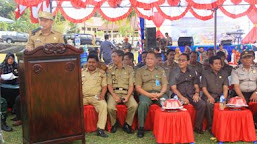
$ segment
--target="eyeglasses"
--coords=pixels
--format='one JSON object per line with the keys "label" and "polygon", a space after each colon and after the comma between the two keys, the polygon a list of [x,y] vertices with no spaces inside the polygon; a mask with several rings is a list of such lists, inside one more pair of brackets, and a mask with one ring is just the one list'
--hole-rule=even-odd
{"label": "eyeglasses", "polygon": [[182,59],[178,59],[178,62],[184,62],[188,60]]}

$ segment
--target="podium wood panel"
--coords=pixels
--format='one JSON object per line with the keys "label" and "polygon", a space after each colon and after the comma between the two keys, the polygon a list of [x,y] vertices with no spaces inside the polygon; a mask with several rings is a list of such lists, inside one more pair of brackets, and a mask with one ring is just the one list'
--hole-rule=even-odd
{"label": "podium wood panel", "polygon": [[74,140],[82,140],[82,143],[85,143],[83,104],[81,86],[82,86],[81,79],[80,54],[84,51],[83,50],[77,49],[72,46],[63,44],[47,44],[47,45],[39,47],[31,51],[25,51],[23,55],[18,55],[19,62],[20,84],[23,120],[23,143],[55,143],[66,142]]}

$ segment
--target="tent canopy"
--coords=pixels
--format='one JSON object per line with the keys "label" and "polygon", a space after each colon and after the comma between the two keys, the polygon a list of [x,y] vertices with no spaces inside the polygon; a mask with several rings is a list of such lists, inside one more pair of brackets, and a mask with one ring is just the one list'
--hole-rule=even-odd
{"label": "tent canopy", "polygon": [[0,22],[13,23],[14,23],[14,21],[10,19],[5,18],[0,16]]}

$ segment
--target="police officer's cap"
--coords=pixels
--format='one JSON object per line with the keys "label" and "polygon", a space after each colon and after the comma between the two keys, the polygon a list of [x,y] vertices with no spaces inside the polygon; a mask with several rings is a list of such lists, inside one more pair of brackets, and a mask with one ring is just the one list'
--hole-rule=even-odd
{"label": "police officer's cap", "polygon": [[243,51],[240,56],[240,60],[241,59],[247,56],[253,56],[253,54],[251,52],[247,51]]}
{"label": "police officer's cap", "polygon": [[39,18],[43,18],[53,20],[53,16],[52,13],[48,12],[46,12],[40,11],[38,17]]}

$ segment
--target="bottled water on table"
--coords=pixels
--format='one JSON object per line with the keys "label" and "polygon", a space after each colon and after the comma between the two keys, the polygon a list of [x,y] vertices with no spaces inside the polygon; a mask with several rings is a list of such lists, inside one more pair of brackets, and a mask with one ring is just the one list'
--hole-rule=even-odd
{"label": "bottled water on table", "polygon": [[220,101],[219,108],[220,110],[224,110],[225,106],[225,99],[224,95],[221,95],[220,97]]}

